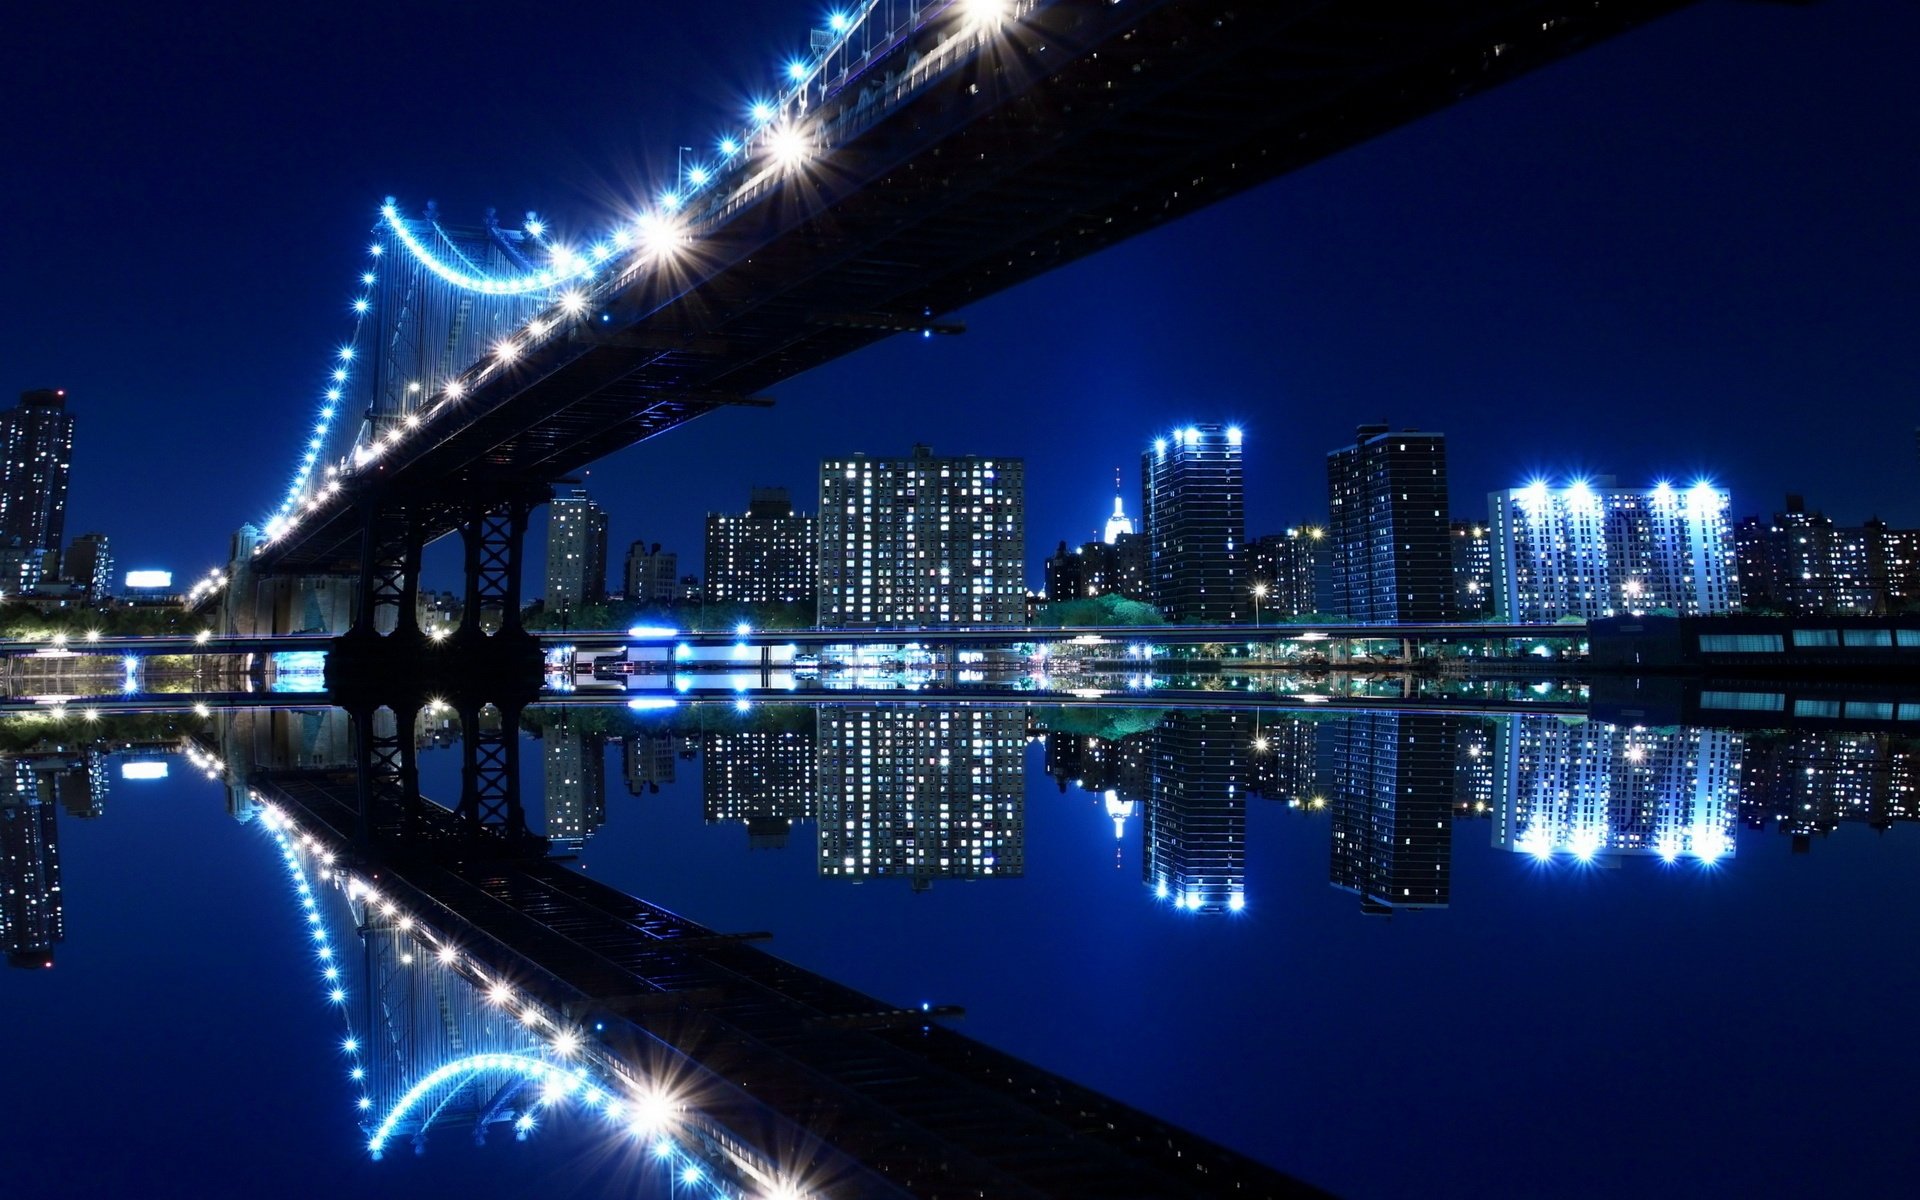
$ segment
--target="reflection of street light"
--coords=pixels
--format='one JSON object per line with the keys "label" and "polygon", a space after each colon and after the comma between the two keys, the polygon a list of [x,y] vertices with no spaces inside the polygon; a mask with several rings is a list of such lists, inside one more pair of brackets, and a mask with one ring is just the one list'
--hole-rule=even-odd
{"label": "reflection of street light", "polygon": [[1259,610],[1261,600],[1267,596],[1269,589],[1265,582],[1256,582],[1251,589],[1254,603],[1255,626],[1259,628],[1260,622]]}

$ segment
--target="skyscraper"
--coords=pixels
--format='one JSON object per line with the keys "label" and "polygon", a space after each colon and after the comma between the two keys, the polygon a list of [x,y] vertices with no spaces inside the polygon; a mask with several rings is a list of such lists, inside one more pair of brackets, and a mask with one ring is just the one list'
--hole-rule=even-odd
{"label": "skyscraper", "polygon": [[1279,534],[1264,535],[1249,541],[1249,588],[1259,600],[1258,613],[1264,620],[1292,617],[1314,612],[1318,609],[1317,583],[1319,562],[1325,547],[1325,530],[1314,526],[1297,526]]}
{"label": "skyscraper", "polygon": [[1330,452],[1328,458],[1333,610],[1361,622],[1404,622],[1444,620],[1451,602],[1452,558],[1449,544],[1446,458],[1444,434],[1411,430],[1391,432],[1386,424],[1359,426],[1354,445]]}
{"label": "skyscraper", "polygon": [[1330,875],[1332,885],[1359,895],[1363,912],[1380,915],[1396,910],[1446,907],[1450,901],[1451,820],[1455,793],[1455,719],[1435,714],[1357,714],[1333,726],[1333,812]]}
{"label": "skyscraper", "polygon": [[1245,905],[1246,799],[1252,772],[1254,718],[1246,714],[1220,711],[1177,711],[1169,714],[1154,733],[1145,816],[1143,877],[1156,896],[1187,912],[1239,912]]}
{"label": "skyscraper", "polygon": [[1452,616],[1457,619],[1470,620],[1492,615],[1494,608],[1491,542],[1487,525],[1480,521],[1455,520],[1450,523],[1450,541],[1452,561]]}
{"label": "skyscraper", "polygon": [[1609,481],[1576,480],[1561,489],[1539,482],[1489,495],[1493,550],[1495,611],[1506,620],[1549,621],[1571,615],[1591,618],[1666,608],[1682,615],[1727,613],[1733,606],[1733,546],[1726,517],[1727,492],[1702,481],[1682,491],[1662,482],[1649,489],[1617,488]]}
{"label": "skyscraper", "polygon": [[1024,872],[1025,714],[1007,707],[831,707],[819,709],[819,870],[822,876],[858,880],[876,877],[907,877],[919,891],[938,878],[1018,877]]}
{"label": "skyscraper", "polygon": [[1214,624],[1242,621],[1250,615],[1252,599],[1247,582],[1244,548],[1244,486],[1241,429],[1217,424],[1190,425],[1157,439],[1142,457],[1143,517],[1153,601],[1170,621]]}
{"label": "skyscraper", "polygon": [[815,602],[817,591],[818,532],[816,518],[794,512],[786,488],[755,488],[745,516],[711,513],[706,518],[705,552],[706,600],[715,604]]}
{"label": "skyscraper", "polygon": [[935,457],[929,447],[917,445],[908,459],[874,459],[860,454],[822,462],[819,525],[819,623],[824,627],[879,625],[1019,625],[1025,620],[1024,540],[1024,463],[1017,458]]}
{"label": "skyscraper", "polygon": [[606,598],[607,518],[605,511],[589,498],[584,488],[574,487],[569,495],[551,500],[549,510],[546,587],[546,604],[550,611],[568,611]]}
{"label": "skyscraper", "polygon": [[558,709],[542,734],[545,793],[546,835],[554,845],[578,850],[606,821],[604,755],[605,735],[580,728],[569,709]]}
{"label": "skyscraper", "polygon": [[55,805],[51,797],[43,795],[37,774],[27,761],[9,756],[0,759],[0,951],[14,967],[31,968],[52,966],[52,948],[64,938],[64,917]]}
{"label": "skyscraper", "polygon": [[64,390],[41,390],[24,392],[15,408],[0,413],[0,505],[0,545],[16,538],[20,549],[58,552],[62,545],[73,435],[74,419],[66,410]]}

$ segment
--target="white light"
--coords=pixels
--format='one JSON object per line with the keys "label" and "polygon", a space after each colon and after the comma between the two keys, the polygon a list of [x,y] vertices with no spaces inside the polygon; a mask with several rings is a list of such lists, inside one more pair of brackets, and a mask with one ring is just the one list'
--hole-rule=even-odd
{"label": "white light", "polygon": [[536,219],[532,219],[526,222],[525,228],[527,233],[536,238],[542,236],[545,232],[545,227],[543,223]]}
{"label": "white light", "polygon": [[803,62],[797,60],[789,63],[787,70],[787,75],[790,80],[796,82],[803,80],[807,74],[807,65]]}
{"label": "white light", "polygon": [[1227,434],[1228,441],[1230,445],[1238,446],[1242,444],[1243,440],[1243,431],[1237,426],[1228,427]]}
{"label": "white light", "polygon": [[688,175],[689,182],[696,187],[703,186],[708,182],[710,175],[707,169],[698,165],[689,170]]}
{"label": "white light", "polygon": [[849,18],[845,13],[835,12],[829,15],[828,26],[834,32],[844,32],[849,28],[850,22]]}
{"label": "white light", "polygon": [[808,139],[802,130],[791,124],[784,124],[771,132],[768,138],[768,149],[777,164],[783,168],[791,169],[805,162],[809,154]]}
{"label": "white light", "polygon": [[750,110],[753,120],[758,123],[764,123],[771,120],[775,111],[772,105],[765,101],[755,101]]}
{"label": "white light", "polygon": [[731,156],[739,152],[739,142],[731,137],[724,137],[719,143],[719,149],[723,155]]}
{"label": "white light", "polygon": [[739,636],[748,636],[752,631],[750,624],[746,622],[741,622],[736,625],[736,634]]}
{"label": "white light", "polygon": [[497,360],[504,363],[513,361],[519,355],[519,346],[511,339],[498,342],[495,347],[495,356]]}
{"label": "white light", "polygon": [[372,285],[375,281],[375,276],[373,272],[364,272],[361,277],[361,282],[366,285]]}
{"label": "white light", "polygon": [[1004,0],[962,0],[962,11],[965,19],[971,24],[982,27],[996,25],[1004,19],[1007,5]]}
{"label": "white light", "polygon": [[338,352],[338,357],[343,361],[350,361],[354,358],[355,352],[354,348],[350,345],[341,347]]}

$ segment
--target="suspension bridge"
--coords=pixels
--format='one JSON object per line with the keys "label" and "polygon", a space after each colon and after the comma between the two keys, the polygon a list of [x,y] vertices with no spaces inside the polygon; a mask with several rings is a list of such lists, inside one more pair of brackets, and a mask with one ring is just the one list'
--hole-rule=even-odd
{"label": "suspension bridge", "polygon": [[946,314],[1519,75],[1682,4],[1683,0],[1483,0],[1408,5],[1377,0],[865,0],[830,15],[772,93],[596,236],[564,241],[541,220],[456,222],[433,206],[394,198],[382,205],[352,303],[356,322],[324,368],[315,420],[297,448],[288,487],[269,517],[237,535],[231,566],[197,596],[224,595],[226,633],[265,634],[321,629],[418,645],[415,605],[421,547],[456,530],[465,539],[463,616],[454,640],[470,650],[490,635],[519,636],[521,550],[528,515],[558,481],[601,457],[728,405],[764,404],[767,388],[889,335],[957,333]]}

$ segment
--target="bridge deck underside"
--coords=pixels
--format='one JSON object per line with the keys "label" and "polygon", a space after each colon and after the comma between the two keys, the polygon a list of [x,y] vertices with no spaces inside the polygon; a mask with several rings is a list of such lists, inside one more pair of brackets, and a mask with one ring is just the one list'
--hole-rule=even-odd
{"label": "bridge deck underside", "polygon": [[[1022,1197],[1307,1196],[1317,1191],[1133,1109],[905,1012],[544,860],[452,860],[444,856],[409,856],[382,877],[403,882],[472,930],[502,945],[594,1006],[629,1020],[909,1194],[926,1197]],[[264,793],[303,809],[338,833],[352,829],[353,790],[343,778],[260,779]],[[696,1106],[722,1120],[727,1100]]]}
{"label": "bridge deck underside", "polygon": [[[858,113],[859,97],[902,61],[882,60],[821,105],[820,116],[852,130],[803,175],[760,193],[718,228],[702,233],[677,269],[644,272],[597,302],[570,330],[489,379],[447,423],[382,461],[372,480],[355,481],[261,559],[263,569],[318,570],[350,561],[359,529],[351,510],[371,494],[419,495],[556,480],[603,456],[818,366],[1366,139],[1673,8],[1685,0],[1489,0],[1428,3],[1188,0],[1120,5],[1072,0],[1048,5],[868,122]],[[931,32],[898,55],[931,49]]]}

